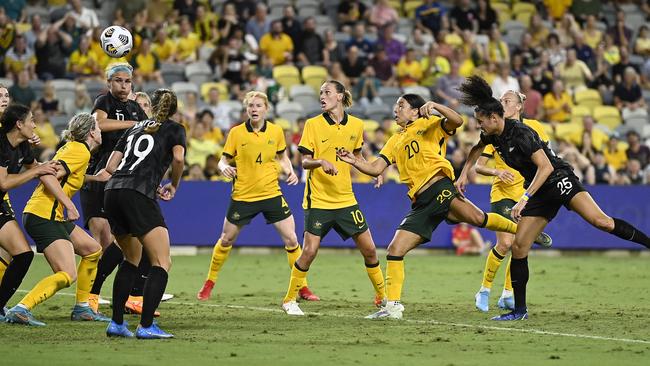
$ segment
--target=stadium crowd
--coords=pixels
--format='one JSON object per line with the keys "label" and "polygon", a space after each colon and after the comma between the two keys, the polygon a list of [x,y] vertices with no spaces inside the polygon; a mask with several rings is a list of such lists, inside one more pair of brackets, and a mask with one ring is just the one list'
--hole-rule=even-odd
{"label": "stadium crowd", "polygon": [[[265,3],[247,0],[128,0],[108,1],[22,0],[0,5],[0,84],[6,86],[13,101],[31,106],[41,141],[38,154],[48,160],[59,141],[58,134],[73,114],[90,111],[95,97],[106,90],[104,68],[113,61],[128,61],[134,68],[134,91],[150,92],[165,84],[178,94],[181,104],[176,118],[186,127],[188,138],[185,180],[224,180],[217,166],[229,128],[245,120],[241,100],[248,90],[267,92],[273,104],[272,119],[284,129],[291,160],[298,171],[300,163],[297,147],[306,118],[321,113],[318,90],[324,80],[337,79],[353,92],[355,104],[348,112],[365,120],[365,156],[376,155],[397,128],[393,118],[393,103],[406,90],[440,102],[463,114],[467,122],[451,141],[446,152],[457,173],[480,132],[469,107],[460,104],[458,87],[468,76],[478,74],[490,82],[496,97],[511,89],[525,95],[524,117],[543,121],[555,152],[570,162],[579,178],[586,184],[650,184],[650,161],[648,107],[650,100],[650,22],[650,1],[552,0],[407,1],[269,0]],[[111,24],[126,26],[134,36],[134,50],[122,60],[106,57],[98,40],[102,29]],[[400,181],[392,166],[384,180]],[[477,183],[490,183],[490,179],[476,175],[470,178]],[[370,182],[371,178],[357,173],[356,182]]]}

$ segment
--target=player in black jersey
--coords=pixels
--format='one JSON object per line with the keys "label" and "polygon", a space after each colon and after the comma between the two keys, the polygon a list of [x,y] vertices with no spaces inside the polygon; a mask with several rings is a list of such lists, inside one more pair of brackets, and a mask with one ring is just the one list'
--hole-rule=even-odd
{"label": "player in black jersey", "polygon": [[569,164],[555,155],[531,128],[515,120],[504,118],[504,110],[499,100],[492,97],[493,93],[489,85],[480,77],[472,76],[461,85],[460,90],[463,94],[461,102],[467,105],[475,106],[475,116],[481,128],[480,140],[472,149],[456,183],[458,190],[464,192],[468,181],[467,177],[469,170],[473,167],[485,146],[491,144],[503,159],[507,165],[516,170],[524,177],[526,191],[511,211],[512,218],[519,223],[512,248],[511,276],[515,301],[515,311],[495,317],[492,320],[519,320],[528,318],[526,303],[526,286],[529,276],[527,256],[533,241],[563,206],[577,213],[585,220],[597,228],[623,239],[635,242],[650,248],[650,238],[626,221],[606,215],[580,183]]}
{"label": "player in black jersey", "polygon": [[[164,200],[169,200],[173,198],[178,187],[184,166],[184,157],[186,140],[184,127],[169,119],[177,111],[177,98],[170,90],[160,89],[153,94],[153,120],[139,122],[122,136],[115,147],[106,167],[106,174],[113,174],[106,186],[104,203],[112,230],[125,256],[117,272],[113,288],[113,313],[112,320],[107,329],[107,336],[133,337],[133,333],[129,331],[123,317],[123,305],[126,301],[137,272],[137,266],[144,248],[152,264],[144,289],[143,309],[140,324],[136,331],[136,337],[152,339],[174,337],[161,330],[153,321],[154,311],[160,302],[167,283],[169,269],[171,264],[169,235],[159,206],[156,200],[157,196]],[[171,182],[161,187],[159,185],[171,163]],[[138,238],[143,245],[141,246],[134,238]]]}
{"label": "player in black jersey", "polygon": [[[8,191],[42,175],[51,174],[56,174],[56,163],[50,162],[39,165],[34,157],[28,139],[33,138],[35,125],[29,107],[18,104],[13,104],[5,107],[0,118],[0,179],[0,246],[12,257],[10,261],[0,283],[0,321],[4,320],[5,306],[20,285],[29,268],[34,255],[27,242],[25,236],[16,221],[12,207],[5,198]],[[27,169],[21,173],[23,166]]]}
{"label": "player in black jersey", "polygon": [[[132,69],[130,65],[122,63],[116,63],[107,68],[106,74],[109,90],[106,94],[99,96],[96,100],[92,111],[102,132],[102,145],[92,157],[86,174],[93,175],[106,166],[109,157],[115,145],[125,130],[133,126],[138,121],[145,120],[147,116],[138,103],[128,98],[132,90]],[[99,294],[105,280],[123,259],[122,253],[114,241],[103,205],[105,182],[93,182],[84,184],[80,193],[81,204],[86,226],[102,247],[103,253],[99,263],[96,278],[92,288],[89,300],[89,304],[94,311],[98,311]],[[137,301],[132,301],[128,303],[130,311],[137,312],[142,308]],[[142,264],[142,272],[148,273],[150,265],[146,259]],[[142,288],[145,280],[141,278],[135,288]]]}

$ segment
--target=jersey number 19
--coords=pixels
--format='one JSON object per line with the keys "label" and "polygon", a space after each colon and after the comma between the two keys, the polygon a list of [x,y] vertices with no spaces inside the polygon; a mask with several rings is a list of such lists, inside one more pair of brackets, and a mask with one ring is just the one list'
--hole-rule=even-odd
{"label": "jersey number 19", "polygon": [[[151,135],[147,134],[143,134],[133,143],[135,135],[128,136],[127,141],[126,150],[120,165],[118,166],[117,170],[121,170],[125,165],[128,159],[131,152],[138,158],[131,165],[128,170],[132,171],[132,170],[144,160],[153,149],[154,143],[154,139]],[[143,150],[142,145],[146,140],[146,146]]]}

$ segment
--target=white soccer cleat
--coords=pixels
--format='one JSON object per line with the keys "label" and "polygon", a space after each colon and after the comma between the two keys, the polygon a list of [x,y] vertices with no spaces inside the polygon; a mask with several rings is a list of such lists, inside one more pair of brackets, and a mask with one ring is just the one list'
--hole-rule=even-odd
{"label": "white soccer cleat", "polygon": [[290,301],[282,304],[282,307],[284,311],[285,311],[287,315],[298,316],[303,316],[304,314],[303,312],[296,301]]}
{"label": "white soccer cleat", "polygon": [[111,304],[110,300],[107,300],[101,297],[99,297],[98,304],[101,305],[107,305]]}
{"label": "white soccer cleat", "polygon": [[386,318],[391,319],[402,319],[403,315],[404,307],[399,301],[388,301],[385,306],[375,313],[372,314],[365,317],[365,319],[382,319]]}
{"label": "white soccer cleat", "polygon": [[173,294],[164,293],[161,299],[161,302],[167,301],[172,299],[176,296]]}

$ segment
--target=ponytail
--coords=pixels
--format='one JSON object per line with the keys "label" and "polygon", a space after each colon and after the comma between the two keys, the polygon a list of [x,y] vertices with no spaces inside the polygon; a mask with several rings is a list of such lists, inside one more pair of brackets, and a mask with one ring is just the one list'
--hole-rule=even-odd
{"label": "ponytail", "polygon": [[64,140],[69,141],[85,142],[87,138],[90,133],[95,127],[96,122],[94,117],[88,113],[81,113],[76,115],[69,121],[67,129],[63,131],[61,135]]}
{"label": "ponytail", "polygon": [[466,105],[475,107],[475,113],[487,116],[494,114],[496,114],[500,117],[504,117],[504,109],[500,101],[494,98],[491,88],[484,79],[475,75],[466,79],[459,88],[459,90],[463,95],[460,99],[461,103]]}
{"label": "ponytail", "polygon": [[147,126],[144,131],[145,133],[150,134],[156,133],[162,124],[175,114],[177,109],[177,99],[175,94],[171,91],[167,89],[157,89],[154,93],[152,100],[152,111],[154,123]]}
{"label": "ponytail", "polygon": [[345,86],[340,82],[336,80],[329,80],[324,83],[334,85],[336,92],[339,93],[343,94],[343,96],[342,103],[344,108],[348,108],[352,106],[353,105],[352,96],[351,92],[345,88]]}

